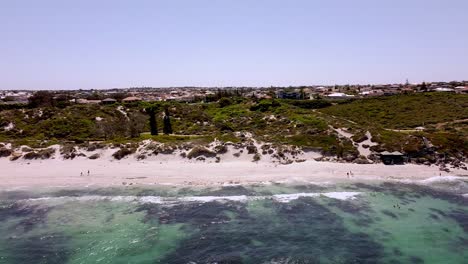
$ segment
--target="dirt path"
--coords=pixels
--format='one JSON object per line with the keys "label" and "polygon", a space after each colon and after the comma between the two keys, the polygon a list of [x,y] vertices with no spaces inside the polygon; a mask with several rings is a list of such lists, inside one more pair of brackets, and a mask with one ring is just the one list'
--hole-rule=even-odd
{"label": "dirt path", "polygon": [[439,129],[446,125],[450,124],[454,124],[459,123],[468,122],[468,119],[459,119],[461,120],[457,120],[445,122],[435,124],[436,128]]}

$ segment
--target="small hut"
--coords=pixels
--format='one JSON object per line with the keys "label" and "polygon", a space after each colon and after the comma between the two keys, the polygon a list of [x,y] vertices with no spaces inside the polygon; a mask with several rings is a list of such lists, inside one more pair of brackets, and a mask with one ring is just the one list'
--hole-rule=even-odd
{"label": "small hut", "polygon": [[404,154],[403,154],[400,152],[396,151],[392,152],[385,151],[380,153],[380,157],[383,163],[387,165],[402,164],[404,163],[405,159]]}

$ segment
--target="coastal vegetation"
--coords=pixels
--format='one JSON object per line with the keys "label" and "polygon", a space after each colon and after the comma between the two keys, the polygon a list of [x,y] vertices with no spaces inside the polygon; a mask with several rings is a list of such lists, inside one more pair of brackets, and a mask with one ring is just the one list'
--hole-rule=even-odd
{"label": "coastal vegetation", "polygon": [[[431,93],[405,94],[347,101],[335,102],[320,99],[312,100],[268,99],[247,98],[229,94],[220,94],[204,103],[184,103],[175,101],[116,103],[108,105],[94,104],[73,104],[63,98],[53,98],[46,92],[38,92],[30,101],[29,105],[21,107],[11,106],[0,111],[0,142],[10,143],[14,146],[46,147],[55,144],[79,144],[96,141],[120,144],[151,139],[157,142],[176,145],[189,142],[204,145],[216,139],[225,142],[239,143],[245,140],[244,133],[248,133],[253,139],[278,146],[289,145],[306,150],[318,151],[325,155],[336,156],[347,161],[355,160],[359,157],[358,145],[368,139],[365,133],[370,132],[374,146],[369,147],[375,154],[384,151],[399,151],[407,154],[412,158],[435,161],[438,157],[429,159],[428,155],[441,155],[463,160],[468,154],[468,120],[468,95],[444,93]],[[336,129],[341,129],[352,135],[348,138],[339,134]],[[121,154],[127,154],[133,149],[127,149]]]}

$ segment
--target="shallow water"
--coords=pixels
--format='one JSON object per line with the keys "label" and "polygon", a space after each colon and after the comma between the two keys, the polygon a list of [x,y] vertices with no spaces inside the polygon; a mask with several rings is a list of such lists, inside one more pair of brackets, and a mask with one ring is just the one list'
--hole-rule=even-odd
{"label": "shallow water", "polygon": [[468,183],[462,179],[450,179],[411,183],[352,183],[331,185],[295,184],[283,184],[240,186],[230,186],[219,188],[139,187],[75,190],[5,191],[0,194],[0,263],[467,263],[468,255],[468,199],[462,195],[468,193]]}

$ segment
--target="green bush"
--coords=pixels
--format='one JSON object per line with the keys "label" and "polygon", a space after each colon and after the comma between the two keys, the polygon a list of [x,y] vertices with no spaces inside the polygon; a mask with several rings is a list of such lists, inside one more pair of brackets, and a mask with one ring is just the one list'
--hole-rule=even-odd
{"label": "green bush", "polygon": [[321,100],[322,99],[312,100],[290,100],[286,99],[282,101],[288,104],[292,105],[305,109],[315,109],[324,108],[332,105],[329,101]]}
{"label": "green bush", "polygon": [[274,108],[281,106],[281,105],[278,101],[274,100],[268,100],[264,99],[266,100],[262,100],[258,103],[250,107],[250,110],[253,111],[257,111],[264,112],[269,111]]}

